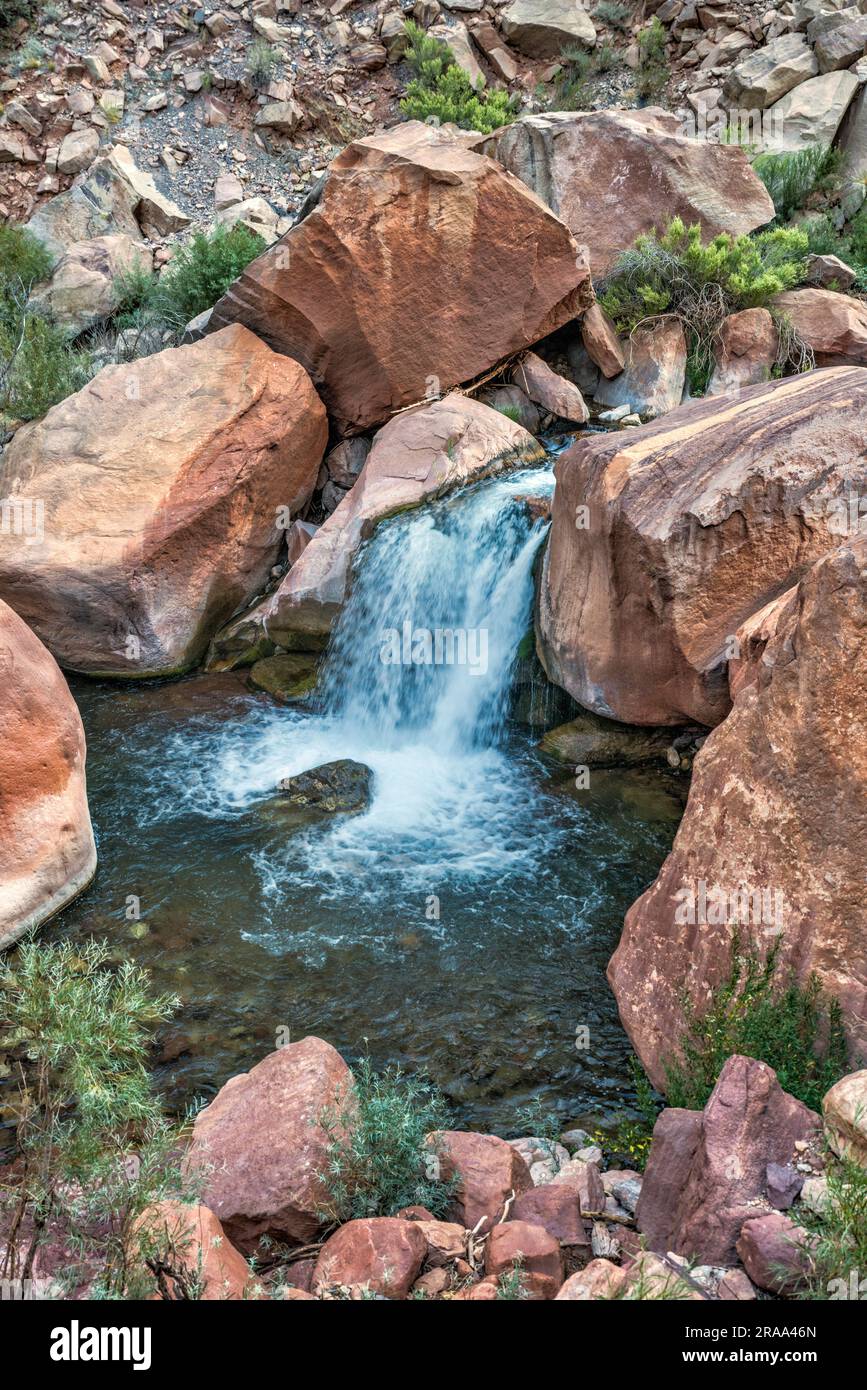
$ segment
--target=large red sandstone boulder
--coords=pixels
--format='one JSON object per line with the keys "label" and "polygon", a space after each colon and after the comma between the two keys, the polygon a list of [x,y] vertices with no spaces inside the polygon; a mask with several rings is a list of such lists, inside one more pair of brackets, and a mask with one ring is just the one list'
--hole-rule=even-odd
{"label": "large red sandstone boulder", "polygon": [[761,1062],[737,1055],[728,1058],[703,1112],[674,1111],[675,1121],[665,1122],[665,1110],[657,1123],[636,1213],[638,1226],[653,1250],[697,1257],[701,1264],[734,1264],[736,1242],[744,1221],[756,1214],[756,1207],[766,1196],[769,1164],[789,1164],[796,1156],[796,1143],[816,1143],[820,1134],[820,1117],[782,1089],[772,1068]]}
{"label": "large red sandstone boulder", "polygon": [[0,554],[0,595],[16,608],[65,667],[92,674],[134,677],[172,674],[198,661],[217,627],[262,588],[277,557],[288,518],[304,506],[314,488],[327,437],[326,415],[307,374],[296,362],[277,354],[237,324],[198,343],[102,370],[84,389],[53,407],[43,419],[19,430],[0,461],[0,493],[18,505],[44,509],[42,536],[5,536]]}
{"label": "large red sandstone boulder", "polygon": [[253,1282],[250,1267],[239,1251],[231,1245],[216,1215],[203,1204],[187,1204],[176,1201],[164,1201],[143,1213],[135,1225],[141,1259],[157,1261],[161,1271],[157,1284],[157,1297],[170,1299],[190,1297],[206,1301],[230,1301],[243,1299],[249,1293]]}
{"label": "large red sandstone boulder", "polygon": [[580,439],[557,460],[552,528],[540,585],[539,614],[543,661],[550,677],[593,712],[633,724],[718,723],[730,709],[726,664],[740,623],[799,579],[811,563],[841,541],[832,499],[864,490],[863,438],[867,427],[867,371],[842,367],[746,389],[735,403],[720,397],[683,406],[660,421],[628,432]]}
{"label": "large red sandstone boulder", "polygon": [[318,1232],[329,1197],[324,1179],[330,1142],[344,1137],[352,1121],[354,1098],[350,1071],[338,1053],[327,1043],[312,1036],[277,1049],[249,1071],[231,1078],[195,1120],[192,1142],[185,1161],[187,1170],[200,1176],[203,1202],[217,1215],[231,1240],[245,1253],[256,1253],[260,1236],[304,1243]]}
{"label": "large red sandstone boulder", "polygon": [[[84,888],[96,870],[96,852],[88,807],[85,780],[85,738],[80,716],[61,672],[49,652],[12,609],[0,601],[0,673],[3,697],[0,703],[0,949],[56,913]],[[3,536],[3,550],[10,538]]]}
{"label": "large red sandstone boulder", "polygon": [[524,428],[493,408],[459,393],[452,393],[445,398],[400,414],[378,432],[357,482],[311,539],[274,594],[230,625],[214,642],[212,665],[226,665],[264,642],[290,647],[323,640],[344,603],[348,589],[352,562],[360,544],[383,518],[516,463],[541,458],[543,450]]}
{"label": "large red sandstone boulder", "polygon": [[427,1251],[427,1243],[418,1223],[394,1217],[378,1217],[351,1221],[340,1227],[326,1242],[319,1255],[313,1275],[312,1290],[316,1295],[336,1286],[343,1288],[364,1288],[392,1299],[405,1299],[419,1273]]}
{"label": "large red sandstone boulder", "polygon": [[536,1187],[530,1192],[522,1194],[516,1198],[509,1212],[509,1220],[540,1226],[563,1245],[589,1246],[590,1242],[582,1219],[579,1195],[576,1187],[568,1184],[546,1183]]}
{"label": "large red sandstone boulder", "polygon": [[803,288],[782,293],[776,297],[776,307],[787,318],[808,347],[812,349],[818,366],[837,366],[845,363],[867,365],[867,305],[861,300],[845,294],[820,288]]}
{"label": "large red sandstone boulder", "polygon": [[447,1180],[455,1179],[457,1184],[453,1205],[455,1219],[460,1220],[467,1229],[486,1233],[493,1224],[501,1219],[507,1199],[532,1190],[534,1185],[527,1164],[511,1144],[495,1136],[459,1131],[440,1131],[431,1136],[431,1144],[438,1155],[441,1176]]}
{"label": "large red sandstone boulder", "polygon": [[641,111],[612,109],[583,113],[548,113],[526,116],[479,140],[475,147],[497,160],[542,197],[582,243],[587,243],[594,280],[608,272],[619,254],[633,243],[637,236],[679,215],[687,225],[700,223],[706,240],[722,231],[738,234],[749,232],[774,218],[774,206],[740,147],[691,139],[681,133],[683,124],[672,114],[651,107]]}
{"label": "large red sandstone boulder", "polygon": [[[728,972],[735,919],[742,944],[763,953],[778,941],[780,972],[793,968],[802,983],[814,971],[825,990],[838,999],[854,1056],[867,1050],[867,934],[864,929],[863,851],[867,836],[867,535],[823,556],[803,578],[756,667],[756,678],[740,691],[726,721],[710,735],[696,758],[688,803],[671,852],[654,884],[628,911],[620,944],[607,970],[623,1022],[655,1085],[664,1085],[662,1061],[676,1046],[684,1025],[684,996],[700,1014]],[[829,474],[836,467],[835,438],[817,442],[818,462]]]}
{"label": "large red sandstone boulder", "polygon": [[331,413],[343,431],[357,432],[383,422],[395,411],[481,374],[507,355],[528,346],[579,314],[593,299],[586,256],[562,223],[518,180],[469,146],[469,139],[414,121],[349,144],[330,166],[320,200],[307,216],[253,263],[214,308],[212,326],[242,321],[278,350],[300,361],[314,378]]}

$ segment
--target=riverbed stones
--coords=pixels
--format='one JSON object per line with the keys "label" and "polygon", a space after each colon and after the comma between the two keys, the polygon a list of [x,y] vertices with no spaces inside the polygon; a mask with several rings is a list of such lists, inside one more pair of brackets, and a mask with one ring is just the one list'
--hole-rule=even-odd
{"label": "riverbed stones", "polygon": [[275,353],[238,324],[202,341],[101,371],[85,388],[53,407],[43,419],[19,429],[0,461],[0,490],[17,504],[44,507],[44,534],[36,544],[28,537],[6,536],[0,555],[0,595],[16,607],[64,667],[91,674],[133,677],[168,675],[188,668],[200,658],[217,626],[262,588],[277,557],[286,524],[312,495],[327,436],[325,413],[308,376],[296,362]]}
{"label": "riverbed stones", "polygon": [[629,726],[583,711],[573,719],[547,732],[538,745],[542,754],[563,765],[608,768],[634,766],[665,762],[672,743],[671,731],[666,729],[654,730]]}
{"label": "riverbed stones", "polygon": [[[87,886],[96,869],[96,851],[87,802],[85,778],[85,736],[77,707],[54,659],[20,617],[0,601],[0,670],[3,692],[0,717],[0,950],[53,916]],[[16,512],[3,502],[4,531],[8,516],[32,530],[38,527],[40,513]]]}
{"label": "riverbed stones", "polygon": [[864,491],[863,433],[867,424],[867,372],[849,366],[746,388],[735,402],[722,397],[689,404],[656,422],[628,432],[582,438],[558,458],[551,534],[544,560],[538,605],[542,657],[548,676],[593,713],[632,724],[720,723],[730,708],[726,662],[737,651],[731,640],[744,620],[795,582],[817,558],[840,543],[835,498]]}
{"label": "riverbed stones", "polygon": [[184,1166],[202,1182],[202,1200],[220,1220],[230,1240],[245,1254],[257,1253],[262,1235],[301,1244],[318,1232],[329,1197],[324,1182],[329,1144],[337,1137],[347,1137],[355,1112],[351,1072],[333,1047],[313,1036],[277,1048],[248,1072],[232,1077],[197,1118]]}
{"label": "riverbed stones", "polygon": [[496,1136],[460,1131],[438,1131],[430,1137],[431,1152],[437,1156],[441,1178],[457,1182],[452,1204],[452,1217],[469,1229],[485,1233],[502,1218],[508,1199],[533,1190],[534,1184],[527,1164],[512,1145]]}
{"label": "riverbed stones", "polygon": [[687,138],[677,117],[654,108],[637,111],[556,112],[524,116],[489,136],[479,137],[474,147],[500,162],[543,198],[581,244],[588,246],[593,277],[597,279],[610,270],[618,254],[631,245],[639,234],[653,230],[662,218],[681,217],[686,225],[700,223],[705,241],[722,231],[740,235],[763,225],[775,216],[772,202],[742,150],[734,145]]}
{"label": "riverbed stones", "polygon": [[[623,1022],[654,1085],[665,1086],[664,1064],[683,1033],[685,999],[700,1017],[730,969],[732,928],[737,921],[742,950],[766,951],[770,942],[778,942],[781,977],[791,969],[803,984],[813,972],[827,993],[838,1000],[853,1059],[867,1052],[867,950],[863,929],[863,847],[867,833],[867,738],[863,737],[867,690],[867,536],[859,534],[856,514],[853,533],[809,568],[784,606],[756,667],[756,677],[740,689],[730,714],[707,739],[696,758],[687,807],[670,854],[653,886],[628,911],[621,940],[607,971]],[[815,453],[830,490],[834,487],[827,466],[842,457],[842,436],[828,419],[827,430],[816,438]],[[798,525],[817,530],[825,523],[797,509]],[[812,375],[823,378],[861,375],[856,368]],[[852,477],[854,495],[863,496],[864,484]],[[831,509],[832,492],[824,503],[825,517]]]}
{"label": "riverbed stones", "polygon": [[820,1117],[782,1089],[772,1068],[754,1059],[736,1055],[727,1059],[703,1112],[663,1111],[657,1123],[637,1208],[637,1225],[653,1250],[697,1258],[702,1263],[727,1265],[735,1262],[735,1246],[744,1221],[756,1213],[756,1204],[766,1198],[768,1164],[789,1164],[797,1154],[796,1144],[817,1144],[820,1136]]}
{"label": "riverbed stones", "polygon": [[283,238],[250,265],[214,309],[212,326],[241,321],[281,352],[300,361],[311,374],[339,428],[353,434],[383,422],[397,410],[443,392],[483,372],[505,356],[527,346],[579,314],[593,300],[586,257],[564,225],[526,187],[491,160],[469,148],[468,140],[417,121],[351,143],[330,166],[319,201]]}
{"label": "riverbed stones", "polygon": [[286,653],[265,658],[255,663],[250,671],[248,682],[252,688],[265,692],[281,703],[289,703],[306,698],[316,686],[317,658],[311,653]]}
{"label": "riverbed stones", "polygon": [[588,1301],[611,1300],[618,1298],[625,1292],[627,1284],[627,1272],[608,1259],[594,1258],[582,1269],[568,1277],[556,1295],[556,1300],[569,1301]]}
{"label": "riverbed stones", "polygon": [[371,534],[379,520],[510,466],[542,458],[544,450],[522,426],[484,403],[455,392],[439,400],[398,415],[377,433],[359,479],[319,529],[272,596],[233,623],[215,640],[210,662],[229,665],[266,641],[295,650],[301,642],[322,644],[346,599],[353,560],[363,539]]}

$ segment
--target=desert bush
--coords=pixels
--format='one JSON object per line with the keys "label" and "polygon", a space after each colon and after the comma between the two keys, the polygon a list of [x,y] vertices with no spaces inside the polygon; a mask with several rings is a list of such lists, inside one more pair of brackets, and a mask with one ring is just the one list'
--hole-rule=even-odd
{"label": "desert bush", "polygon": [[255,40],[251,46],[247,56],[247,74],[252,84],[257,87],[265,87],[271,79],[280,58],[279,50],[262,40]]}
{"label": "desert bush", "polygon": [[798,1219],[805,1232],[802,1245],[809,1257],[810,1271],[804,1287],[796,1293],[799,1298],[817,1300],[863,1298],[862,1284],[867,1268],[867,1170],[856,1162],[846,1159],[829,1167],[827,1199],[818,1214],[801,1205],[798,1210]]}
{"label": "desert bush", "polygon": [[161,277],[134,266],[122,272],[115,280],[116,311],[114,320],[119,328],[165,327],[178,334],[190,320],[216,303],[251,261],[260,254],[265,245],[264,240],[240,222],[231,228],[217,226],[212,232],[198,232],[178,250]]}
{"label": "desert bush", "polygon": [[761,1060],[773,1068],[783,1089],[817,1111],[827,1090],[850,1069],[839,1004],[823,992],[815,975],[801,985],[792,973],[779,970],[779,939],[762,962],[753,949],[743,949],[737,936],[732,945],[731,967],[726,978],[714,992],[709,1007],[699,1014],[688,1000],[684,1002],[685,1025],[677,1055],[665,1064],[667,1104],[695,1110],[704,1106],[729,1055],[738,1054]]}
{"label": "desert bush", "polygon": [[647,99],[658,95],[666,85],[671,75],[666,53],[666,30],[658,17],[654,16],[652,22],[638,33],[638,66],[636,72],[636,89],[640,97]]}
{"label": "desert bush", "polygon": [[42,243],[24,227],[8,223],[0,225],[0,315],[3,311],[2,300],[12,287],[22,287],[27,290],[50,275],[52,264],[52,258]]}
{"label": "desert bush", "polygon": [[839,171],[842,157],[839,151],[826,146],[812,145],[796,152],[759,154],[753,162],[753,169],[764,184],[774,205],[776,216],[780,222],[787,222],[794,213],[806,207],[809,200],[819,194],[829,196],[835,189],[839,180]]}
{"label": "desert bush", "polygon": [[408,84],[400,106],[406,117],[423,121],[435,116],[440,122],[454,123],[462,128],[489,132],[512,121],[517,113],[517,101],[501,89],[487,90],[482,82],[476,88],[468,76],[456,62],[447,44],[429,35],[413,21],[407,21],[405,28],[407,43],[405,59],[417,74]]}
{"label": "desert bush", "polygon": [[638,237],[633,247],[622,254],[599,288],[600,302],[620,332],[630,333],[640,321],[662,314],[674,314],[682,321],[688,342],[688,377],[693,395],[704,391],[712,365],[714,339],[725,316],[738,310],[769,305],[777,294],[802,282],[806,273],[807,235],[797,228],[778,228],[750,236],[719,235],[705,244],[698,224],[687,229],[679,218],[674,218],[663,233],[653,232]]}
{"label": "desert bush", "polygon": [[633,15],[632,7],[617,0],[600,0],[593,10],[593,16],[601,23],[622,32],[628,32],[631,26]]}
{"label": "desert bush", "polygon": [[329,1223],[374,1216],[389,1216],[406,1206],[420,1204],[439,1216],[444,1214],[454,1191],[453,1184],[440,1179],[436,1157],[424,1144],[429,1132],[447,1127],[447,1110],[444,1100],[429,1083],[407,1076],[396,1066],[377,1074],[366,1057],[353,1072],[353,1087],[358,1115],[348,1135],[343,1134],[337,1111],[328,1111],[320,1118],[329,1138],[327,1164],[321,1177],[329,1195],[322,1214]]}
{"label": "desert bush", "polygon": [[127,962],[113,968],[106,943],[91,941],[80,948],[66,942],[48,945],[27,941],[0,966],[0,1002],[7,1027],[0,1046],[18,1056],[19,1088],[14,1106],[20,1161],[0,1193],[0,1212],[6,1216],[0,1278],[29,1278],[40,1243],[59,1234],[76,1258],[67,1272],[73,1286],[80,1277],[96,1278],[94,1297],[131,1297],[143,1290],[136,1225],[146,1209],[163,1198],[186,1196],[178,1168],[178,1132],[164,1117],[146,1066],[151,1029],[172,1015],[178,1002],[173,996],[152,994],[147,973]]}
{"label": "desert bush", "polygon": [[590,52],[578,46],[569,46],[561,52],[561,69],[555,79],[554,93],[550,101],[551,110],[586,110],[592,107],[595,80],[601,75],[617,68],[622,61],[615,50],[607,41]]}

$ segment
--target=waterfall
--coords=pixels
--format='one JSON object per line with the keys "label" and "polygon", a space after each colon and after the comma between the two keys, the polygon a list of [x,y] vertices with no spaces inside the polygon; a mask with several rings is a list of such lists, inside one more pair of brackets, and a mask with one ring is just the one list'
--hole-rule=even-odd
{"label": "waterfall", "polygon": [[460,753],[497,744],[503,731],[516,650],[527,627],[532,597],[532,565],[548,524],[531,518],[520,496],[552,488],[551,474],[525,471],[484,484],[382,524],[359,557],[351,593],[334,633],[323,679],[321,706],[323,713],[375,746],[404,747],[422,741],[442,752]]}

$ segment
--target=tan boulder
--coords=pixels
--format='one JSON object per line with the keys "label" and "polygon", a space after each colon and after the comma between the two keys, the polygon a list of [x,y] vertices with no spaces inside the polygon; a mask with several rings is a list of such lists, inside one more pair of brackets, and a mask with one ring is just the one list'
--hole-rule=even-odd
{"label": "tan boulder", "polygon": [[752,308],[727,316],[720,327],[719,336],[714,345],[714,368],[705,394],[711,396],[724,394],[735,395],[744,387],[768,381],[778,353],[778,333],[771,315],[765,308]]}
{"label": "tan boulder", "polygon": [[184,1166],[202,1182],[202,1200],[217,1215],[232,1242],[246,1253],[256,1253],[262,1235],[302,1244],[318,1232],[329,1196],[324,1179],[330,1142],[345,1136],[352,1121],[354,1101],[351,1072],[334,1048],[318,1038],[309,1037],[277,1049],[246,1073],[232,1077],[197,1118]]}
{"label": "tan boulder", "polygon": [[152,252],[123,233],[74,243],[55,266],[50,280],[32,294],[30,302],[45,310],[74,337],[106,317],[116,308],[118,301],[117,277],[136,268],[149,272],[152,267]]}
{"label": "tan boulder", "polygon": [[97,154],[100,142],[98,132],[91,127],[77,131],[71,131],[63,139],[60,145],[57,158],[57,168],[60,173],[70,175],[77,174],[89,168]]}
{"label": "tan boulder", "polygon": [[443,399],[400,414],[378,432],[357,482],[316,532],[275,593],[262,604],[230,625],[215,641],[210,663],[225,666],[266,638],[281,646],[297,646],[299,633],[323,641],[346,598],[352,562],[360,544],[381,519],[521,461],[542,458],[542,449],[530,434],[508,417],[472,398],[454,392]]}
{"label": "tan boulder", "polygon": [[867,1169],[867,1069],[862,1069],[844,1077],[831,1088],[824,1097],[822,1107],[826,1133],[831,1147],[838,1156],[849,1159]]}
{"label": "tan boulder", "polygon": [[687,404],[658,422],[630,431],[580,439],[557,460],[551,536],[544,560],[539,599],[539,626],[543,661],[550,677],[593,712],[632,724],[718,723],[730,709],[726,661],[735,654],[737,629],[752,614],[798,580],[812,562],[841,541],[835,504],[852,491],[864,493],[863,435],[867,424],[867,372],[839,367],[745,389],[735,402],[722,397]]}
{"label": "tan boulder", "polygon": [[776,297],[776,306],[787,318],[808,347],[812,349],[818,366],[838,366],[844,364],[867,364],[867,306],[859,299],[834,291],[818,288],[803,288],[782,293]]}
{"label": "tan boulder", "polygon": [[625,1271],[607,1259],[596,1258],[592,1260],[581,1270],[573,1274],[564,1282],[556,1296],[556,1300],[571,1301],[588,1301],[613,1300],[624,1293],[627,1285],[627,1276]]}
{"label": "tan boulder", "polygon": [[552,415],[574,423],[584,423],[589,417],[589,411],[577,386],[552,370],[543,359],[533,352],[527,352],[512,372],[512,379],[540,409]]}
{"label": "tan boulder", "polygon": [[587,244],[594,280],[610,270],[618,254],[631,246],[637,236],[678,215],[688,225],[700,222],[706,240],[724,230],[736,235],[754,230],[774,218],[773,203],[739,146],[687,138],[677,117],[654,108],[636,111],[557,112],[526,116],[477,141],[474,147],[493,157],[541,196],[581,243]]}
{"label": "tan boulder", "polygon": [[242,321],[278,350],[300,361],[309,370],[339,428],[350,434],[380,423],[399,409],[445,391],[484,372],[501,359],[543,337],[581,312],[593,299],[585,256],[566,228],[525,186],[469,147],[469,140],[416,121],[350,144],[330,166],[319,203],[277,243],[251,264],[213,310],[212,327]]}
{"label": "tan boulder", "polygon": [[365,1289],[390,1299],[405,1299],[418,1276],[427,1251],[427,1245],[419,1223],[393,1217],[377,1217],[350,1221],[339,1228],[325,1243],[318,1257],[313,1276],[312,1291],[315,1296],[335,1287],[343,1289]]}
{"label": "tan boulder", "polygon": [[768,131],[767,144],[772,152],[795,152],[810,146],[831,146],[859,85],[858,78],[850,71],[832,71],[811,78],[799,84],[768,108],[768,115],[762,127]]}
{"label": "tan boulder", "polygon": [[[78,709],[52,656],[17,614],[0,601],[0,669],[3,693],[0,713],[0,950],[55,914],[86,886],[96,870],[96,854],[85,787],[85,737]],[[3,546],[8,542],[7,523],[15,524],[15,513],[2,502]]]}
{"label": "tan boulder", "polygon": [[591,49],[596,41],[596,31],[587,9],[574,0],[511,0],[500,12],[499,23],[505,37],[521,52],[536,58],[560,58],[564,46],[583,45]]}
{"label": "tan boulder", "polygon": [[687,352],[686,339],[680,321],[674,317],[662,317],[636,327],[624,344],[624,370],[611,380],[603,375],[595,391],[595,402],[609,408],[629,405],[632,411],[646,418],[654,418],[672,411],[681,404],[685,382]]}
{"label": "tan boulder", "polygon": [[441,1176],[447,1180],[456,1179],[457,1186],[452,1205],[454,1219],[460,1221],[467,1229],[485,1232],[501,1219],[508,1199],[533,1190],[533,1181],[526,1163],[510,1143],[494,1136],[462,1131],[440,1131],[431,1136],[431,1144],[438,1157]]}
{"label": "tan boulder", "polygon": [[625,367],[624,351],[613,325],[599,305],[594,303],[585,313],[581,321],[581,335],[583,344],[588,356],[606,378],[616,377]]}
{"label": "tan boulder", "polygon": [[724,84],[724,93],[731,106],[745,112],[765,109],[802,82],[819,74],[819,64],[803,33],[789,33],[780,36],[750,53],[730,70]]}
{"label": "tan boulder", "polygon": [[250,1268],[243,1256],[227,1239],[221,1223],[212,1211],[205,1205],[166,1200],[145,1211],[135,1224],[140,1258],[156,1260],[162,1268],[156,1297],[172,1299],[185,1297],[203,1301],[231,1301],[243,1299],[249,1293],[253,1281]]}
{"label": "tan boulder", "polygon": [[[793,969],[803,983],[813,971],[826,991],[838,999],[854,1055],[863,1055],[867,1046],[867,935],[864,931],[863,848],[867,834],[867,536],[859,536],[819,559],[800,582],[796,599],[788,603],[758,665],[756,679],[740,690],[728,718],[710,735],[695,760],[689,801],[671,852],[653,886],[631,907],[608,974],[624,1024],[655,1085],[664,1085],[662,1060],[671,1054],[684,1028],[684,997],[700,1013],[730,969],[730,944],[735,919],[742,943],[762,953],[779,941],[779,970]],[[816,443],[821,468],[826,468],[837,447],[838,437],[826,432]]]}
{"label": "tan boulder", "polygon": [[43,419],[19,430],[0,461],[0,491],[9,492],[16,505],[44,506],[44,537],[35,545],[30,537],[8,537],[0,550],[0,595],[14,605],[65,667],[89,673],[133,677],[179,672],[197,662],[218,625],[262,588],[278,555],[284,528],[312,494],[327,437],[325,412],[307,375],[297,363],[276,354],[238,324],[197,343],[103,370],[83,389],[51,409]]}

